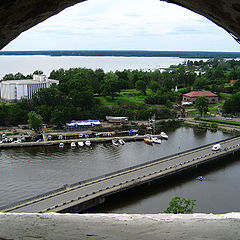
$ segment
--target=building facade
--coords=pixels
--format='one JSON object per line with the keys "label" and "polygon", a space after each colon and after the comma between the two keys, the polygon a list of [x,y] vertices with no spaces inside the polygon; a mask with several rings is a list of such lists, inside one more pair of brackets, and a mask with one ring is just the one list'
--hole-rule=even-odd
{"label": "building facade", "polygon": [[37,92],[42,88],[46,88],[50,87],[53,83],[57,84],[60,82],[57,80],[49,79],[44,75],[33,75],[33,79],[15,80],[10,80],[2,81],[1,84],[1,100],[7,103],[14,103],[19,101],[23,98],[25,98],[29,100],[32,99],[33,94]]}
{"label": "building facade", "polygon": [[208,99],[209,103],[218,103],[219,100],[218,95],[215,94],[209,91],[194,91],[189,93],[183,94],[182,104],[183,103],[190,103],[195,104],[196,99],[199,97],[206,97]]}

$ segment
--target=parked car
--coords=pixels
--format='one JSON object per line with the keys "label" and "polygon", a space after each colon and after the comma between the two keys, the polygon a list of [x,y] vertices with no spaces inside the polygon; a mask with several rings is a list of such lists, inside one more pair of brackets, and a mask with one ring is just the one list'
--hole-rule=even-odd
{"label": "parked car", "polygon": [[179,122],[180,121],[184,121],[184,118],[182,117],[178,117]]}
{"label": "parked car", "polygon": [[232,117],[226,117],[226,120],[232,120]]}

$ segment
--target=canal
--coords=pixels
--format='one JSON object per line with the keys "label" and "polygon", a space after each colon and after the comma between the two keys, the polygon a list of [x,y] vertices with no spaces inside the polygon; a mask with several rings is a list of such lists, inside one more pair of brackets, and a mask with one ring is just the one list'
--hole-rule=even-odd
{"label": "canal", "polygon": [[[104,144],[96,144],[90,147],[79,148],[71,149],[69,145],[62,149],[55,146],[51,147],[43,147],[2,149],[0,153],[0,206],[2,206],[31,197],[61,187],[66,184],[70,184],[131,166],[150,161],[155,159],[227,138],[231,136],[230,134],[225,134],[221,132],[201,131],[190,128],[182,127],[175,129],[164,129],[169,136],[169,140],[161,143],[163,144],[150,146],[141,141],[135,142],[127,142],[125,145],[117,147],[108,143]],[[239,211],[239,192],[238,188],[240,164],[236,159],[232,159],[227,163],[222,163],[221,166],[211,168],[207,170],[201,169],[201,173],[195,173],[192,175],[162,183],[151,187],[143,192],[134,193],[132,197],[123,197],[119,202],[116,198],[113,205],[107,204],[95,211],[105,212],[148,213],[155,213],[162,212],[167,206],[172,197],[181,196],[197,200],[197,205],[194,212],[212,212],[216,213],[220,212]],[[195,181],[195,174],[206,176],[206,182],[201,182]]]}

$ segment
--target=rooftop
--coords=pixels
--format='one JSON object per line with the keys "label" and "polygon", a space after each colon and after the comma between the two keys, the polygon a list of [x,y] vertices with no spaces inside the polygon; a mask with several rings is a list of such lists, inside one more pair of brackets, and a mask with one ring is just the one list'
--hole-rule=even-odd
{"label": "rooftop", "polygon": [[23,79],[21,80],[3,80],[2,83],[7,84],[37,84],[47,82],[54,82],[58,83],[58,80],[48,79],[45,81],[38,81],[31,79]]}
{"label": "rooftop", "polygon": [[182,95],[184,96],[192,98],[195,98],[203,96],[204,97],[217,97],[219,96],[209,91],[192,91],[194,92],[190,92]]}

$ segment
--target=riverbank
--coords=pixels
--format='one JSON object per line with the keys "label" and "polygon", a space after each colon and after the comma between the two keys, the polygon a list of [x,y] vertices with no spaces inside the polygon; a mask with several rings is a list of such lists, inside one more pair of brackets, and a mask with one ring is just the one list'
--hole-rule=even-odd
{"label": "riverbank", "polygon": [[212,130],[219,130],[223,132],[228,133],[239,134],[240,132],[240,126],[228,125],[229,124],[215,123],[204,121],[206,122],[204,122],[193,119],[186,119],[184,122],[184,124],[185,126],[196,127],[204,128]]}

